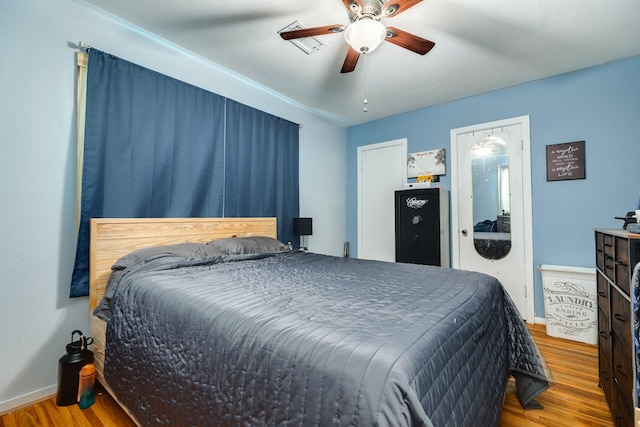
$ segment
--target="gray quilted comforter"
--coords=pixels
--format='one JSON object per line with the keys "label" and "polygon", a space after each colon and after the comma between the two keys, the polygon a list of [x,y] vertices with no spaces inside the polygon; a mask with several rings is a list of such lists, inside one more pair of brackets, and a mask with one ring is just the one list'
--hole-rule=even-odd
{"label": "gray quilted comforter", "polygon": [[202,426],[214,425],[235,426],[498,426],[509,373],[517,378],[521,401],[526,408],[548,386],[544,363],[522,320],[499,282],[490,276],[461,270],[333,257],[301,252],[272,255],[246,255],[192,259],[169,257],[154,259],[129,268],[109,285],[115,287],[108,326],[104,376],[120,401],[125,404],[141,425]]}

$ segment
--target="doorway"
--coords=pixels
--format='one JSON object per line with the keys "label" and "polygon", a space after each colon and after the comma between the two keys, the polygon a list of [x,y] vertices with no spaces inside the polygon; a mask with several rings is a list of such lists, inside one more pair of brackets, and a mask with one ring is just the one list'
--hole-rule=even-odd
{"label": "doorway", "polygon": [[395,191],[402,189],[407,181],[406,167],[407,139],[401,139],[358,147],[357,155],[358,167],[358,258],[386,261],[395,261],[395,210],[394,203]]}
{"label": "doorway", "polygon": [[483,272],[499,279],[514,302],[523,318],[532,324],[534,320],[533,270],[530,146],[529,116],[518,117],[451,130],[452,180],[452,258],[454,268]]}

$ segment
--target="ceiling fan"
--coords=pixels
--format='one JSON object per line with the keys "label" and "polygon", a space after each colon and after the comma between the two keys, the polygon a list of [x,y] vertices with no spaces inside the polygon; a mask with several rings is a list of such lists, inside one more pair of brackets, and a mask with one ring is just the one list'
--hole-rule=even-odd
{"label": "ceiling fan", "polygon": [[381,42],[385,40],[421,55],[425,55],[434,47],[435,43],[391,26],[387,27],[379,21],[383,18],[394,17],[422,1],[423,0],[342,0],[347,9],[351,24],[346,26],[341,24],[323,26],[283,32],[279,34],[283,39],[288,40],[337,33],[344,32],[345,39],[350,46],[340,73],[352,72],[355,68],[360,55],[372,52]]}

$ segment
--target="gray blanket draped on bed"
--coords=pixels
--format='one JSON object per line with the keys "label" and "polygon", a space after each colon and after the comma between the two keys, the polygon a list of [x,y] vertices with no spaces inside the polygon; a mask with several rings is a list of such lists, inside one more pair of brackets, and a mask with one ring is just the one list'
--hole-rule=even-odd
{"label": "gray blanket draped on bed", "polygon": [[281,425],[304,426],[352,425],[365,426],[498,426],[509,373],[517,377],[520,399],[525,407],[534,404],[534,398],[548,386],[544,362],[525,325],[497,279],[486,275],[453,269],[342,258],[299,252],[274,255],[213,257],[196,259],[167,257],[150,260],[126,269],[110,283],[113,298],[107,332],[105,378],[117,395],[142,425]]}

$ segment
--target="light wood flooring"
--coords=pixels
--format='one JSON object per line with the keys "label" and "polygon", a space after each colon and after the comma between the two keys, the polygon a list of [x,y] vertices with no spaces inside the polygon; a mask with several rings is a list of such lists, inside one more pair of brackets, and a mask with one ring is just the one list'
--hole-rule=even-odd
{"label": "light wood flooring", "polygon": [[0,427],[59,427],[135,427],[136,425],[122,409],[98,383],[95,389],[96,403],[90,407],[83,410],[76,405],[64,406],[56,406],[56,396],[3,415],[0,419]]}
{"label": "light wood flooring", "polygon": [[508,386],[500,427],[559,427],[563,426],[580,427],[614,427],[613,420],[602,390],[598,385],[598,346],[548,336],[544,325],[530,325],[530,330],[551,371],[555,384],[539,396],[537,400],[544,408],[540,410],[525,411],[519,403],[515,391],[515,385],[512,379]]}
{"label": "light wood flooring", "polygon": [[[509,383],[500,427],[587,427],[613,427],[613,422],[602,391],[598,386],[598,366],[596,346],[546,336],[544,325],[532,325],[530,329],[541,351],[546,359],[555,381],[554,385],[537,399],[545,409],[525,411],[518,402],[513,382]],[[75,406],[58,407],[55,403],[55,396],[27,407],[3,415],[0,419],[0,427],[65,426],[135,426],[124,412],[102,388],[98,387],[96,391],[96,404],[84,411]]]}

